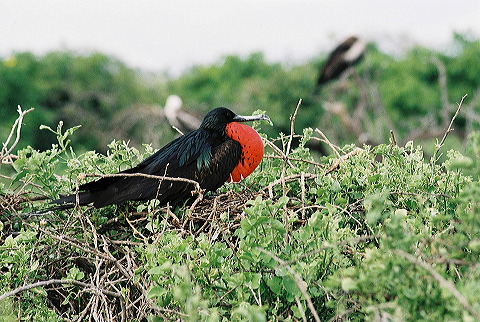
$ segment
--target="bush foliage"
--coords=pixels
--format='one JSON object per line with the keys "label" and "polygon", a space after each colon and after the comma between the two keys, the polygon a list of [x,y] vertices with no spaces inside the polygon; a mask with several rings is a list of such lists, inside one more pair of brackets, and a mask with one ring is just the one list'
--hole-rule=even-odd
{"label": "bush foliage", "polygon": [[[5,293],[44,280],[46,285],[29,288],[1,301],[3,318],[54,320],[80,318],[91,315],[105,319],[156,320],[306,320],[475,320],[480,318],[480,278],[478,272],[478,260],[480,252],[479,191],[480,132],[471,133],[465,156],[454,150],[447,152],[446,162],[426,161],[421,147],[409,142],[404,148],[392,143],[360,148],[346,146],[315,162],[305,145],[317,135],[310,129],[305,130],[298,147],[289,152],[289,137],[278,138],[281,149],[268,149],[260,168],[239,184],[228,184],[196,205],[176,208],[160,207],[153,202],[111,206],[98,210],[85,208],[39,215],[30,212],[42,206],[34,197],[42,194],[52,198],[75,189],[75,185],[87,180],[81,173],[110,173],[134,165],[153,150],[148,145],[140,151],[123,142],[112,142],[106,155],[90,152],[76,154],[70,146],[69,138],[76,129],[63,130],[60,124],[55,132],[58,143],[42,153],[29,147],[20,151],[13,165],[18,173],[2,189],[4,197],[1,220],[0,284]],[[274,144],[265,137],[268,147]]]}

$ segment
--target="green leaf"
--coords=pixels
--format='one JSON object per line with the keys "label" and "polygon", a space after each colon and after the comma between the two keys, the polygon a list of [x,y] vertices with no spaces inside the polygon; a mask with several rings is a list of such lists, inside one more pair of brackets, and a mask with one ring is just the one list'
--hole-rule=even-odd
{"label": "green leaf", "polygon": [[268,222],[270,219],[270,217],[266,216],[261,216],[257,217],[253,225],[254,227],[258,225],[261,225]]}
{"label": "green leaf", "polygon": [[300,290],[293,279],[289,276],[283,276],[282,280],[282,284],[287,293],[290,295],[290,300],[293,301],[293,299],[301,293]]}
{"label": "green leaf", "polygon": [[244,252],[238,257],[241,259],[247,260],[248,261],[253,262],[255,261],[251,253],[249,252]]}
{"label": "green leaf", "polygon": [[167,293],[167,290],[162,287],[158,286],[153,286],[147,294],[146,298],[149,299],[155,298],[156,297],[160,297]]}
{"label": "green leaf", "polygon": [[249,219],[245,218],[240,221],[240,225],[243,231],[247,232],[252,228],[252,224],[251,224]]}
{"label": "green leaf", "polygon": [[263,274],[257,273],[246,272],[245,275],[245,279],[246,283],[252,287],[252,289],[256,289],[259,288],[261,279]]}
{"label": "green leaf", "polygon": [[12,178],[11,184],[12,182],[12,184],[17,182],[21,179],[25,177],[28,173],[27,171],[23,170],[19,172],[17,172]]}
{"label": "green leaf", "polygon": [[270,279],[267,279],[266,282],[267,285],[275,295],[280,295],[282,288],[282,280],[280,277],[274,276]]}
{"label": "green leaf", "polygon": [[285,234],[286,232],[286,230],[283,224],[283,223],[276,219],[271,219],[271,225],[272,229],[273,229],[277,231],[281,234]]}
{"label": "green leaf", "polygon": [[171,261],[167,261],[163,263],[161,264],[163,265],[155,266],[148,270],[148,274],[151,275],[155,275],[164,274],[165,272],[170,270],[172,266],[172,262]]}

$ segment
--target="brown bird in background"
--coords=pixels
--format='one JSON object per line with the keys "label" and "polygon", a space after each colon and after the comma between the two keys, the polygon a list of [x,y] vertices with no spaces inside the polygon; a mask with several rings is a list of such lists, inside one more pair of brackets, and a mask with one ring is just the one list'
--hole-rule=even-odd
{"label": "brown bird in background", "polygon": [[366,43],[357,37],[355,36],[351,36],[344,41],[333,50],[321,70],[314,89],[313,94],[316,95],[320,90],[321,86],[328,82],[337,78],[349,68],[359,62],[363,57],[366,47]]}

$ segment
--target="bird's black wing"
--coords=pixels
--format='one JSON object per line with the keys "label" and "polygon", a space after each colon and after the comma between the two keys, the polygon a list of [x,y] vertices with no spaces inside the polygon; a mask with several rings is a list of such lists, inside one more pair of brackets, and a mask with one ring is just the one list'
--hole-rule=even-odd
{"label": "bird's black wing", "polygon": [[[198,181],[202,189],[214,190],[221,186],[228,178],[231,172],[238,162],[242,150],[238,143],[215,132],[199,129],[176,139],[168,144],[133,168],[126,170],[120,173],[139,173],[176,178],[185,178]],[[136,177],[106,177],[80,186],[80,205],[93,203],[95,207],[101,207],[111,204],[117,204],[129,200],[141,200],[158,199],[163,203],[170,201],[183,200],[190,197],[194,186],[183,182],[153,179],[140,176]],[[75,202],[74,195],[52,201],[56,203]]]}

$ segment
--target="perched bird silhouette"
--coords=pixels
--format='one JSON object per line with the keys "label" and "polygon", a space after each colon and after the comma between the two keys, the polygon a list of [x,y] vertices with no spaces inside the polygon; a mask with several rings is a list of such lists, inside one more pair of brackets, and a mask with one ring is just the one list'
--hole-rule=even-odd
{"label": "perched bird silhouette", "polygon": [[[186,178],[198,182],[201,188],[207,191],[214,191],[224,184],[227,180],[236,182],[248,176],[258,165],[263,157],[264,147],[259,134],[252,128],[239,122],[262,120],[271,121],[267,115],[247,116],[240,116],[226,108],[220,107],[210,111],[205,117],[199,128],[172,141],[136,166],[119,173],[131,174],[138,173],[177,178]],[[170,202],[183,201],[191,197],[195,186],[191,183],[156,179],[138,176],[118,177],[106,177],[84,184],[79,187],[80,192],[50,202],[59,205],[51,209],[66,209],[74,207],[77,199],[80,206],[91,204],[97,208],[132,200],[140,201],[154,199],[158,199],[162,205]]]}
{"label": "perched bird silhouette", "polygon": [[176,95],[170,95],[167,99],[165,104],[164,111],[165,116],[170,124],[172,126],[180,130],[184,134],[196,130],[200,125],[202,120],[199,116],[189,112],[182,109],[183,103],[180,97]]}
{"label": "perched bird silhouette", "polygon": [[363,57],[366,47],[365,42],[355,36],[351,36],[344,41],[333,50],[321,70],[315,86],[314,94],[318,93],[322,85],[338,77],[347,69],[360,61]]}

